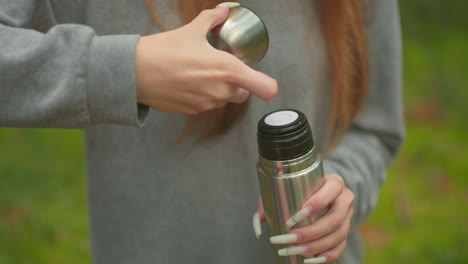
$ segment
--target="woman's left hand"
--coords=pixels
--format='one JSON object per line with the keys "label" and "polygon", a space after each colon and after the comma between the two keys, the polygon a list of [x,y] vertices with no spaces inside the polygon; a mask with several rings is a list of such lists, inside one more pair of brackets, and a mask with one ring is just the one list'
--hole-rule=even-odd
{"label": "woman's left hand", "polygon": [[[325,182],[318,192],[311,196],[303,205],[301,209],[287,221],[287,225],[291,227],[299,223],[303,220],[329,207],[328,212],[312,224],[294,229],[287,234],[270,237],[271,244],[285,244],[289,246],[278,251],[279,256],[298,255],[306,256],[304,263],[327,263],[335,261],[340,257],[346,248],[347,238],[350,227],[351,218],[353,214],[353,207],[354,195],[351,190],[345,187],[344,182],[341,176],[334,174],[325,175]],[[259,201],[257,212],[254,217],[254,227],[258,236],[259,225],[258,221],[266,221],[261,201]]]}

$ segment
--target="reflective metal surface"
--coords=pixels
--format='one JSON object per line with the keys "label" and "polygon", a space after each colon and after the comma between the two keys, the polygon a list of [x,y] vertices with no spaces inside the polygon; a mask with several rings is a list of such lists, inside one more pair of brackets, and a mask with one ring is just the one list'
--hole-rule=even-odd
{"label": "reflective metal surface", "polygon": [[[292,160],[282,161],[271,161],[260,157],[257,167],[264,208],[267,220],[267,225],[272,236],[288,233],[291,229],[286,226],[286,221],[296,213],[310,196],[318,191],[323,184],[324,180],[323,176],[324,172],[322,162],[318,156],[314,147],[309,153],[303,156]],[[299,256],[279,257],[277,253],[278,250],[285,247],[285,245],[273,245],[274,253],[277,264],[302,264],[305,257]],[[293,228],[308,225],[326,213],[325,210],[317,214],[304,220]]]}
{"label": "reflective metal surface", "polygon": [[268,48],[268,35],[267,30],[262,20],[252,11],[240,5],[229,5],[230,14],[224,23],[213,28],[207,37],[210,44],[217,49],[223,50],[232,54],[243,61],[245,64],[251,65],[261,60],[265,54]]}

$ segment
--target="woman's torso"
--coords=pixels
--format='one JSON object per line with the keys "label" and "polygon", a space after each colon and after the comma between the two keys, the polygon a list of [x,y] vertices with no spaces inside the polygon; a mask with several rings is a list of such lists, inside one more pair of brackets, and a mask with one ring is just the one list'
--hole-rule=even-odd
{"label": "woman's torso", "polygon": [[[270,45],[266,56],[255,68],[278,80],[279,95],[273,102],[265,102],[251,96],[248,113],[225,135],[192,145],[191,140],[176,145],[170,144],[182,128],[185,120],[184,116],[151,110],[143,129],[110,125],[97,125],[86,130],[87,168],[90,218],[93,258],[96,263],[227,263],[271,263],[271,253],[267,235],[257,241],[252,230],[251,220],[259,195],[256,174],[256,122],[267,112],[283,108],[294,108],[306,113],[313,130],[318,147],[322,148],[326,134],[329,99],[326,48],[319,27],[312,1],[299,0],[285,1],[279,0],[259,1],[249,0],[240,2],[255,11],[264,21],[269,31]],[[153,23],[148,23],[148,18],[143,1],[125,0],[89,0],[74,3],[77,8],[63,8],[63,1],[51,1],[57,23],[68,22],[84,23],[94,28],[98,35],[158,32]],[[169,28],[178,26],[176,10],[160,2],[155,7],[155,11]],[[356,244],[351,243],[347,252],[348,263],[358,255]]]}

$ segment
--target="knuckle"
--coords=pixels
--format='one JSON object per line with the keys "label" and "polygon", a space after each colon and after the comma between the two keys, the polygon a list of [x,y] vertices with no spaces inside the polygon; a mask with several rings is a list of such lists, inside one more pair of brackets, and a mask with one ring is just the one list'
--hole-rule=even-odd
{"label": "knuckle", "polygon": [[309,241],[310,234],[308,233],[310,232],[304,232],[304,230],[297,230],[293,233],[297,234],[298,240],[298,242],[302,242]]}
{"label": "knuckle", "polygon": [[317,200],[313,200],[309,203],[314,209],[315,210],[320,210],[326,207],[328,205],[326,204],[321,200],[315,199]]}
{"label": "knuckle", "polygon": [[346,234],[348,234],[351,226],[351,218],[347,218],[347,220],[344,224],[344,230]]}
{"label": "knuckle", "polygon": [[339,230],[338,237],[338,239],[341,243],[341,241],[345,241],[347,239],[348,235],[348,230],[347,228],[343,228]]}
{"label": "knuckle", "polygon": [[327,261],[329,262],[333,262],[338,260],[339,256],[339,253],[334,251],[333,251],[329,253],[327,257]]}
{"label": "knuckle", "polygon": [[355,194],[350,190],[346,188],[345,191],[346,194],[350,204],[352,204],[355,200]]}
{"label": "knuckle", "polygon": [[229,100],[230,100],[230,102],[238,103],[242,103],[246,101],[248,99],[249,93],[247,91],[240,89],[238,89],[238,90],[232,93],[232,95]]}
{"label": "knuckle", "polygon": [[209,94],[209,98],[214,102],[218,103],[222,101],[223,101],[223,97],[224,97],[222,93],[219,91],[214,91]]}
{"label": "knuckle", "polygon": [[250,93],[247,91],[243,91],[241,96],[240,97],[239,103],[242,103],[247,101],[249,97]]}
{"label": "knuckle", "polygon": [[356,198],[353,192],[350,191],[350,204],[353,204]]}
{"label": "knuckle", "polygon": [[335,215],[331,220],[331,226],[336,229],[340,227],[343,223],[344,219],[344,217],[340,215]]}
{"label": "knuckle", "polygon": [[194,110],[195,110],[197,114],[200,113],[210,110],[214,108],[214,103],[208,102],[194,106]]}
{"label": "knuckle", "polygon": [[218,77],[221,81],[230,83],[234,82],[235,78],[235,72],[236,72],[232,63],[224,62],[225,63],[220,63],[219,67],[220,71]]}
{"label": "knuckle", "polygon": [[309,244],[310,249],[308,253],[311,254],[317,254],[322,253],[331,248],[334,245],[331,245],[329,241],[324,241],[323,239],[319,239],[311,242]]}
{"label": "knuckle", "polygon": [[224,91],[225,97],[224,99],[227,100],[233,97],[236,93],[236,89],[228,86]]}
{"label": "knuckle", "polygon": [[199,15],[202,16],[207,16],[205,17],[212,16],[213,16],[213,12],[209,11],[211,10],[206,9],[202,11],[202,13],[201,11]]}
{"label": "knuckle", "polygon": [[337,246],[337,247],[330,251],[329,256],[329,260],[333,261],[337,261],[341,255],[344,251],[346,247],[347,242],[345,241],[341,243]]}
{"label": "knuckle", "polygon": [[205,112],[211,110],[215,108],[219,108],[217,107],[221,104],[220,103],[214,102],[209,102],[211,103],[207,103],[204,107],[203,111],[201,112]]}
{"label": "knuckle", "polygon": [[334,181],[339,184],[342,185],[344,185],[344,181],[342,177],[340,175],[336,174],[330,174],[329,176],[330,180]]}
{"label": "knuckle", "polygon": [[211,96],[214,101],[218,103],[225,102],[232,96],[230,91],[229,90],[229,89],[222,88],[212,94]]}
{"label": "knuckle", "polygon": [[329,251],[329,252],[327,255],[327,261],[331,262],[336,261],[337,261],[346,248],[347,246],[347,242],[346,240],[341,243],[335,248]]}
{"label": "knuckle", "polygon": [[304,243],[306,244],[302,244],[300,245],[304,247],[304,252],[299,255],[305,256],[310,255],[314,253],[314,244],[312,243]]}
{"label": "knuckle", "polygon": [[344,185],[344,181],[339,175],[338,177],[334,179],[335,184],[336,184],[342,189],[344,188],[345,184]]}
{"label": "knuckle", "polygon": [[219,69],[223,70],[224,71],[230,72],[238,67],[238,63],[237,65],[238,60],[235,56],[226,52],[219,50],[215,50],[214,56],[217,58],[216,62],[218,65]]}

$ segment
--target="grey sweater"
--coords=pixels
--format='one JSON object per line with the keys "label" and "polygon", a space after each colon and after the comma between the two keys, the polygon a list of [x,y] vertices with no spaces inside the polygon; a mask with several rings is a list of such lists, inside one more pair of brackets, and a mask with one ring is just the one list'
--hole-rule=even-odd
{"label": "grey sweater", "polygon": [[[280,95],[271,103],[252,98],[247,115],[226,134],[199,144],[188,142],[177,145],[168,144],[183,127],[185,116],[149,110],[136,102],[134,67],[135,47],[138,37],[147,29],[159,31],[154,25],[148,27],[148,17],[142,0],[41,0],[0,0],[0,125],[16,127],[52,127],[85,128],[92,254],[94,263],[154,263],[170,264],[181,263],[271,263],[271,253],[267,237],[256,240],[250,224],[259,195],[255,166],[257,158],[256,141],[256,122],[267,112],[282,108],[295,108],[305,113],[309,118],[319,150],[323,149],[328,126],[329,98],[329,84],[325,43],[320,33],[312,0],[249,0],[241,2],[254,10],[264,19],[270,35],[270,48],[265,58],[255,67],[278,80]],[[398,150],[404,135],[400,89],[401,81],[401,50],[399,20],[396,0],[374,0],[366,2],[365,8],[370,64],[370,91],[363,109],[353,122],[342,142],[324,162],[326,172],[342,174],[348,186],[356,195],[355,210],[347,249],[339,263],[358,263],[362,261],[361,247],[356,228],[375,206],[386,169]],[[156,11],[162,17],[176,17],[176,11],[169,6],[160,6]],[[164,19],[167,25],[177,26],[176,20]]]}

